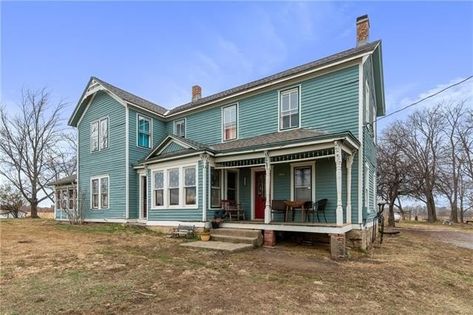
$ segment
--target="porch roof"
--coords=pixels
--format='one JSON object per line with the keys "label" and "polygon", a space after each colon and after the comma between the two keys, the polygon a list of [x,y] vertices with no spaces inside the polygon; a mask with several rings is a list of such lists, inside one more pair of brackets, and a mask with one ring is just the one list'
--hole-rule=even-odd
{"label": "porch roof", "polygon": [[[238,140],[210,145],[205,145],[189,139],[179,138],[173,136],[169,136],[162,142],[156,146],[147,157],[138,164],[139,165],[154,163],[164,160],[177,159],[191,155],[196,155],[201,153],[205,153],[216,157],[236,154],[237,155],[246,152],[252,152],[283,148],[287,146],[302,146],[310,143],[317,142],[323,143],[332,141],[348,139],[351,146],[357,149],[361,143],[348,131],[337,133],[328,133],[317,130],[299,128],[297,129],[281,132],[276,132]],[[171,141],[183,144],[187,144],[183,150],[172,152],[161,152],[159,151]]]}
{"label": "porch roof", "polygon": [[76,176],[75,174],[73,175],[61,178],[51,183],[50,186],[59,186],[71,184],[76,183]]}

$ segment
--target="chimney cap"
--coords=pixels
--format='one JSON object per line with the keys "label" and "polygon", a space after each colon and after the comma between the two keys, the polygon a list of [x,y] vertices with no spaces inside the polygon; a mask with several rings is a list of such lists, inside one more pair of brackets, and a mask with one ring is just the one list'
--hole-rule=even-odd
{"label": "chimney cap", "polygon": [[357,23],[362,21],[366,19],[368,19],[369,22],[369,19],[368,14],[367,14],[357,17],[356,21]]}

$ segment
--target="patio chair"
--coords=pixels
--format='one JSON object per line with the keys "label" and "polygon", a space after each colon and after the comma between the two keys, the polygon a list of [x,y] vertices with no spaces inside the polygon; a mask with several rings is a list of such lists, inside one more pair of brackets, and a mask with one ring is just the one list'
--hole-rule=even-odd
{"label": "patio chair", "polygon": [[282,213],[284,217],[284,223],[286,220],[286,207],[285,200],[272,200],[271,208],[272,220],[274,215],[275,214]]}
{"label": "patio chair", "polygon": [[226,215],[228,215],[230,222],[234,219],[239,220],[245,220],[245,214],[243,209],[242,209],[240,204],[236,204],[235,201],[231,200],[221,200],[221,206],[223,210],[225,210]]}
{"label": "patio chair", "polygon": [[319,214],[322,214],[326,224],[327,222],[325,211],[328,200],[329,199],[321,199],[316,202],[309,208],[307,209],[310,209],[308,213],[308,214],[311,213],[312,215],[312,222],[314,222],[314,219],[316,215],[317,217],[317,222],[320,222]]}

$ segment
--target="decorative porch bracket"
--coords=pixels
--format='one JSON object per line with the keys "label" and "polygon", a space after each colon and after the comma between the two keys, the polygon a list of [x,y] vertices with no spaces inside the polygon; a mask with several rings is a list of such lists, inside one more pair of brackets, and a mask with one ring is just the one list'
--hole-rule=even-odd
{"label": "decorative porch bracket", "polygon": [[270,157],[268,151],[264,151],[265,157],[265,194],[266,192],[265,210],[264,223],[268,225],[271,221],[271,197],[270,193],[271,185],[271,170]]}
{"label": "decorative porch bracket", "polygon": [[336,172],[336,184],[337,196],[336,219],[336,224],[338,225],[342,225],[343,223],[343,214],[342,191],[342,149],[340,144],[337,140],[334,143],[335,154]]}

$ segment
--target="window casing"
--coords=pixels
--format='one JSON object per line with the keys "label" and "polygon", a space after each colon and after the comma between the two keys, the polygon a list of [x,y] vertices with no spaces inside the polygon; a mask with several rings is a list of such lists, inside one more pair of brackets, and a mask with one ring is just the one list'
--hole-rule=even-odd
{"label": "window casing", "polygon": [[181,120],[176,120],[174,123],[174,133],[176,136],[185,138],[186,136],[186,120],[184,119],[179,119]]}
{"label": "window casing", "polygon": [[221,170],[219,169],[211,168],[211,207],[214,208],[220,208],[221,206]]}
{"label": "window casing", "polygon": [[109,121],[108,117],[91,122],[90,137],[91,152],[99,151],[108,148],[109,140]]}
{"label": "window casing", "polygon": [[163,169],[158,169],[152,170],[152,177],[151,188],[153,193],[151,203],[153,209],[176,208],[196,208],[198,201],[198,192],[197,187],[198,171],[197,164],[176,166],[171,168]]}
{"label": "window casing", "polygon": [[179,205],[180,202],[179,197],[179,168],[176,168],[168,170],[168,187],[169,205],[173,206],[175,205]]}
{"label": "window casing", "polygon": [[300,123],[300,107],[299,88],[294,88],[287,90],[280,92],[280,98],[279,111],[280,115],[279,120],[279,126],[280,130],[292,129],[293,128],[298,128]]}
{"label": "window casing", "polygon": [[237,128],[238,122],[237,124],[238,114],[238,108],[237,104],[236,104],[228,106],[224,107],[223,107],[222,111],[223,137],[223,141],[235,140],[238,136],[237,137],[238,132]]}
{"label": "window casing", "polygon": [[184,168],[184,201],[186,205],[195,205],[196,203],[196,168],[194,167],[188,167]]}
{"label": "window casing", "polygon": [[139,147],[147,148],[151,148],[151,133],[152,135],[151,126],[151,119],[147,117],[140,115],[138,115],[138,136],[137,143]]}
{"label": "window casing", "polygon": [[109,176],[102,176],[100,177],[93,177],[91,180],[91,209],[109,209]]}
{"label": "window casing", "polygon": [[154,173],[154,201],[154,205],[155,207],[159,207],[164,205],[164,172],[162,171],[157,171],[155,172]]}

